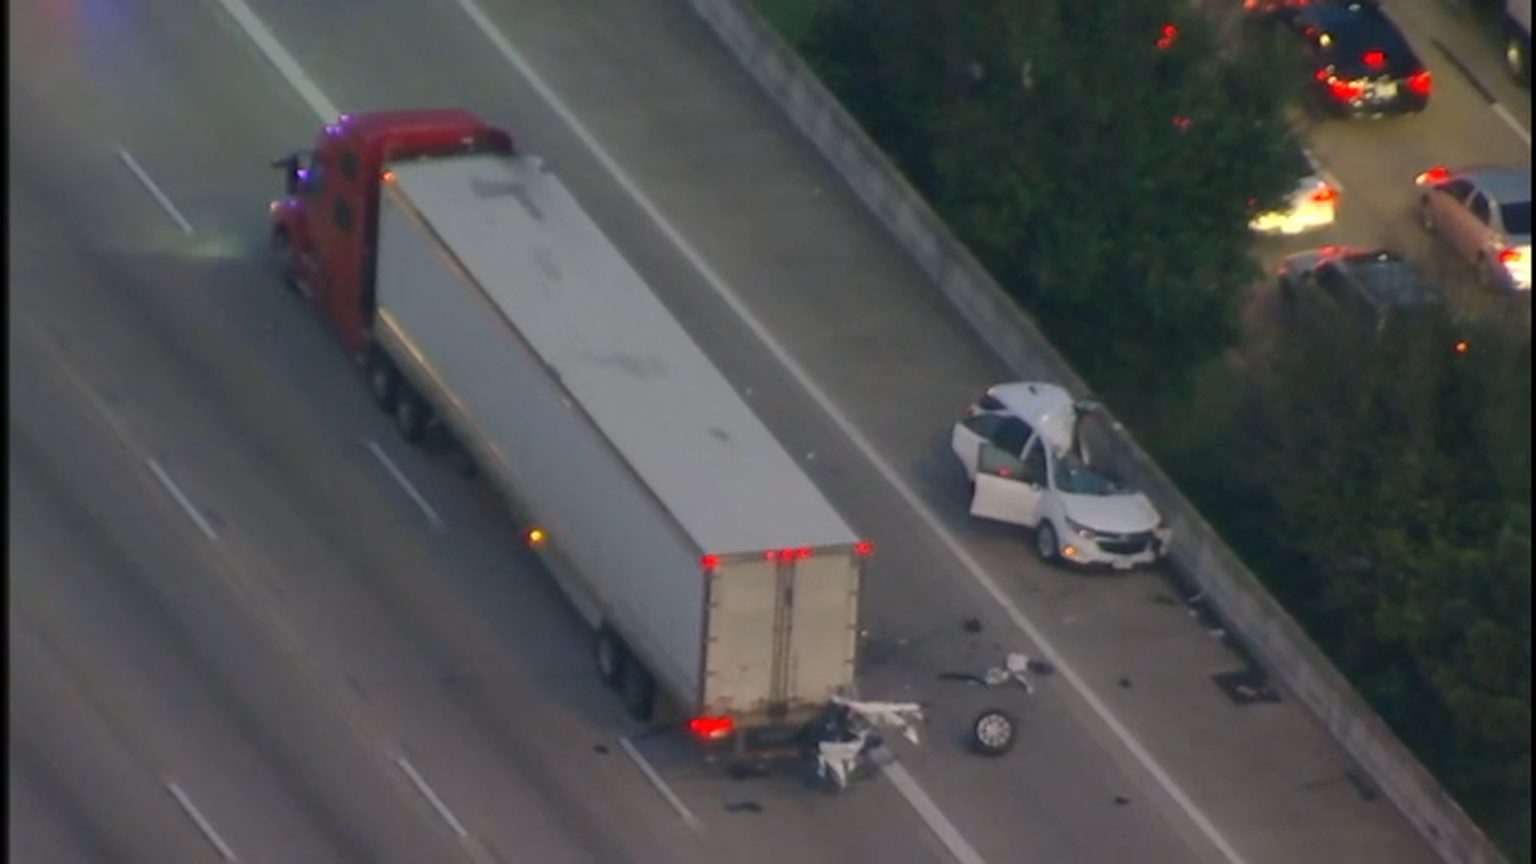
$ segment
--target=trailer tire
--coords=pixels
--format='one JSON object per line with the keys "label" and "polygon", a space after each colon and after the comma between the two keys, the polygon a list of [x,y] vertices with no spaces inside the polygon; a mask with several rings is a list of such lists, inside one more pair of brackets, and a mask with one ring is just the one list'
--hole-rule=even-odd
{"label": "trailer tire", "polygon": [[649,723],[654,714],[655,694],[655,681],[643,664],[631,653],[626,652],[622,684],[622,700],[627,713],[635,720],[645,723]]}
{"label": "trailer tire", "polygon": [[596,632],[594,642],[595,661],[600,680],[611,689],[617,690],[623,684],[625,668],[631,661],[627,658],[627,650],[618,635],[605,625],[601,625]]}
{"label": "trailer tire", "polygon": [[391,361],[381,350],[374,348],[369,352],[365,369],[369,391],[376,405],[387,413],[394,414],[400,383],[399,376]]}
{"label": "trailer tire", "polygon": [[1016,722],[1010,714],[999,709],[989,708],[977,715],[970,726],[970,744],[973,751],[981,755],[990,756],[1000,756],[1012,749],[1016,740]]}
{"label": "trailer tire", "polygon": [[403,440],[413,445],[422,443],[431,420],[431,409],[424,399],[407,386],[401,386],[397,397],[394,416],[396,428]]}

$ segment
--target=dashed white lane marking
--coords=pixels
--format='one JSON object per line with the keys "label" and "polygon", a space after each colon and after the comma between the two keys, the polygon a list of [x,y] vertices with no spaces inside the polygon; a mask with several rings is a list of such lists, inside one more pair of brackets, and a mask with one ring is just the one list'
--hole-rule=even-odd
{"label": "dashed white lane marking", "polygon": [[679,815],[687,826],[698,833],[703,831],[703,824],[670,788],[628,738],[619,738],[620,746],[645,777],[663,798]]}
{"label": "dashed white lane marking", "polygon": [[243,0],[215,0],[255,44],[260,51],[297,92],[323,122],[333,122],[342,113],[325,95],[291,55]]}
{"label": "dashed white lane marking", "polygon": [[164,784],[174,799],[225,861],[235,862],[239,860],[232,850],[177,783],[167,780]]}
{"label": "dashed white lane marking", "polygon": [[[652,222],[827,416],[854,445],[971,576],[1040,650],[1051,658],[1063,680],[1069,684],[1145,770],[1180,807],[1212,845],[1233,864],[1245,861],[1205,814],[1075,672],[1045,636],[949,530],[935,513],[885,460],[872,444],[745,304],[724,279],[684,237],[508,41],[473,0],[455,0],[503,56],[517,70]],[[922,803],[908,794],[909,788],[896,787],[920,815],[927,817]],[[929,827],[943,839],[942,826],[929,821]],[[914,779],[910,789],[918,788]]]}
{"label": "dashed white lane marking", "polygon": [[193,233],[193,228],[189,221],[183,216],[170,199],[128,151],[124,149],[117,149],[118,158],[177,225],[183,233],[189,234]]}
{"label": "dashed white lane marking", "polygon": [[364,444],[397,483],[401,486],[434,528],[442,528],[444,523],[437,512],[419,491],[414,486],[378,443],[367,439]]}
{"label": "dashed white lane marking", "polygon": [[416,788],[460,839],[467,839],[469,834],[462,824],[404,755],[400,755],[395,758],[396,763]]}
{"label": "dashed white lane marking", "polygon": [[210,542],[218,542],[218,535],[212,526],[158,462],[152,458],[146,458],[145,463],[151,472]]}

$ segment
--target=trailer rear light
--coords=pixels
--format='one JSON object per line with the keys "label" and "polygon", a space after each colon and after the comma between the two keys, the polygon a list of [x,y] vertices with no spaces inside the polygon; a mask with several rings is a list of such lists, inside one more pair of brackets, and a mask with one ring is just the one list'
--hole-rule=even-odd
{"label": "trailer rear light", "polygon": [[1406,83],[1409,90],[1413,93],[1417,95],[1426,97],[1430,95],[1432,87],[1432,79],[1429,70],[1421,70],[1414,73],[1408,78]]}
{"label": "trailer rear light", "polygon": [[809,546],[794,549],[772,550],[766,550],[763,554],[764,559],[768,561],[787,561],[811,558],[813,553]]}
{"label": "trailer rear light", "polygon": [[542,529],[537,527],[532,527],[526,533],[526,539],[529,546],[533,548],[537,548],[543,544],[547,538],[546,532]]}
{"label": "trailer rear light", "polygon": [[1312,192],[1309,197],[1312,202],[1319,203],[1327,203],[1335,201],[1338,195],[1337,190],[1330,185],[1324,183]]}
{"label": "trailer rear light", "polygon": [[701,565],[704,570],[709,571],[716,569],[719,565],[720,561],[719,555],[707,554],[701,557]]}
{"label": "trailer rear light", "polygon": [[873,552],[873,544],[869,541],[859,541],[854,545],[853,550],[856,555],[863,556],[870,556]]}
{"label": "trailer rear light", "polygon": [[688,724],[689,731],[699,738],[706,740],[718,740],[733,732],[734,722],[730,716],[701,716],[689,719]]}
{"label": "trailer rear light", "polygon": [[395,182],[396,176],[394,171],[390,170],[385,170],[381,176],[384,183],[391,183]]}
{"label": "trailer rear light", "polygon": [[793,551],[796,559],[809,559],[812,555],[812,550],[808,547],[801,547]]}
{"label": "trailer rear light", "polygon": [[1446,179],[1449,175],[1449,169],[1444,166],[1434,166],[1418,174],[1415,179],[1416,185],[1422,186],[1440,182]]}

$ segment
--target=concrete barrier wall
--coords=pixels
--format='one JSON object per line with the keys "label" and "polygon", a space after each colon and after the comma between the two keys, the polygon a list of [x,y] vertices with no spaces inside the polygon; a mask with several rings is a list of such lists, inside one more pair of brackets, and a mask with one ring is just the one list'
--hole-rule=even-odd
{"label": "concrete barrier wall", "polygon": [[[1176,536],[1170,552],[1175,572],[1198,589],[1225,627],[1282,688],[1310,709],[1372,780],[1434,846],[1444,860],[1452,862],[1501,862],[1501,854],[1314,644],[1135,441],[1116,422],[1112,440],[1096,449],[1101,461],[1147,492],[1164,514]],[[829,161],[982,338],[1018,377],[1054,380],[1081,394],[1089,389],[1036,327],[952,234],[839,103],[747,0],[688,0],[747,71]]]}

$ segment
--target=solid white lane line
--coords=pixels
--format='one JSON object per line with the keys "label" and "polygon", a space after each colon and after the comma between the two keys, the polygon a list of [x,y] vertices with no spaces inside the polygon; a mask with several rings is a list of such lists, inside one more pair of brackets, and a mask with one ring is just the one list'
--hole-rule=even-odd
{"label": "solid white lane line", "polygon": [[119,159],[178,226],[183,233],[189,234],[193,233],[193,226],[184,217],[169,198],[159,187],[128,151],[118,148],[117,153]]}
{"label": "solid white lane line", "polygon": [[1531,135],[1509,111],[1501,103],[1495,102],[1490,106],[1494,113],[1502,119],[1529,148],[1532,144]]}
{"label": "solid white lane line", "polygon": [[209,541],[217,542],[218,538],[217,534],[211,525],[155,459],[147,457],[144,461],[150,471],[188,515]]}
{"label": "solid white lane line", "polygon": [[702,832],[704,828],[703,824],[670,788],[639,751],[628,739],[621,737],[619,741],[621,748],[656,790],[679,815],[687,826],[696,832]]}
{"label": "solid white lane line", "polygon": [[228,845],[198,809],[187,794],[173,781],[166,780],[164,785],[179,805],[187,814],[205,837],[225,861],[235,862],[239,860]]}
{"label": "solid white lane line", "polygon": [[342,113],[323,93],[292,56],[273,35],[243,0],[215,0],[219,4],[297,92],[323,122],[333,122]]}
{"label": "solid white lane line", "polygon": [[881,769],[912,807],[917,811],[940,841],[959,864],[986,864],[984,860],[928,796],[911,775],[891,754],[892,760],[881,762]]}
{"label": "solid white lane line", "polygon": [[133,453],[143,459],[142,450],[128,433],[126,427],[106,402],[75,368],[56,341],[37,320],[27,317],[24,323],[55,361],[57,365],[90,405],[107,424],[115,437]]}
{"label": "solid white lane line", "polygon": [[[1097,696],[1044,635],[914,491],[745,304],[724,279],[682,235],[506,39],[473,0],[455,0],[504,57],[517,70],[660,231],[872,465],[972,577],[1055,666],[1060,674],[1148,773],[1182,809],[1212,845],[1233,864],[1245,861],[1214,824]],[[921,815],[921,804],[903,792],[904,796]],[[941,828],[931,822],[929,827],[937,833]]]}
{"label": "solid white lane line", "polygon": [[404,755],[398,755],[395,761],[417,789],[461,840],[469,837],[468,832],[446,805]]}
{"label": "solid white lane line", "polygon": [[404,490],[422,512],[434,528],[441,528],[444,524],[436,511],[409,481],[378,443],[366,439],[365,444],[370,451]]}

